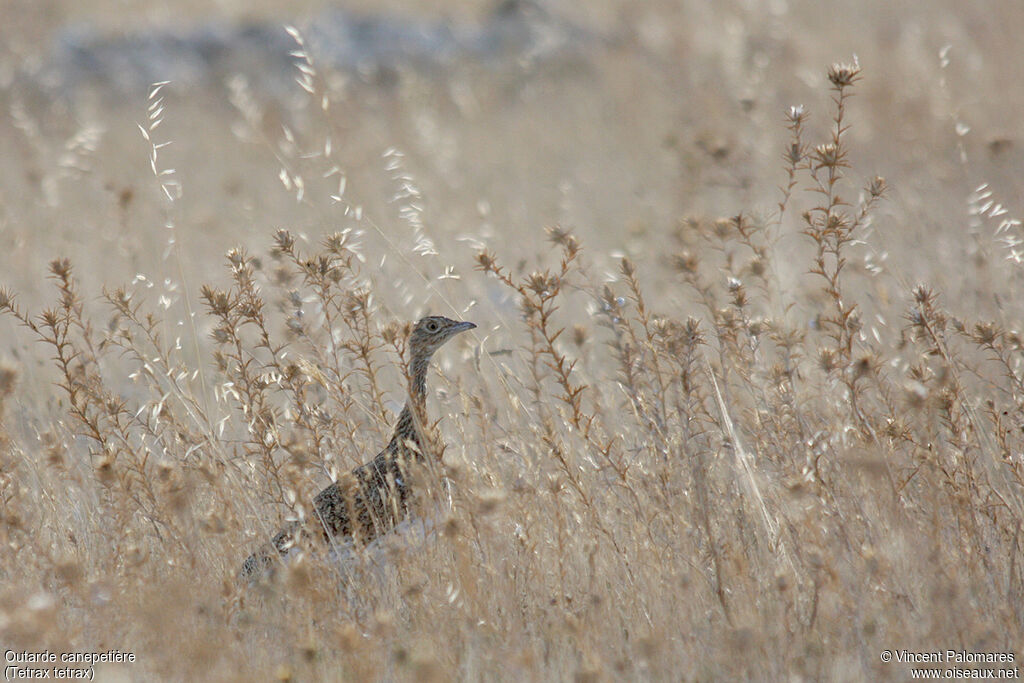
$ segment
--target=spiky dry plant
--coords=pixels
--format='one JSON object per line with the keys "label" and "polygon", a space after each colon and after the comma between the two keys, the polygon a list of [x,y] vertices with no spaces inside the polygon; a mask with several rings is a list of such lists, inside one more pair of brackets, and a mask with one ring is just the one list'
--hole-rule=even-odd
{"label": "spiky dry plant", "polygon": [[[467,235],[438,228],[411,170],[413,157],[386,156],[407,236],[401,237],[368,219],[322,130],[290,124],[270,155],[289,193],[285,214],[296,228],[276,232],[267,250],[257,244],[227,252],[227,275],[199,290],[206,316],[179,315],[172,293],[142,276],[93,300],[90,283],[63,258],[50,264],[56,302],[37,311],[0,289],[0,308],[53,358],[48,376],[34,349],[14,345],[0,364],[0,640],[14,648],[131,649],[140,659],[126,674],[145,677],[308,680],[481,679],[882,679],[906,672],[879,662],[880,651],[902,647],[1011,651],[1024,635],[1024,593],[1020,582],[1024,431],[1024,344],[1010,286],[1000,289],[1004,309],[982,317],[936,286],[908,286],[894,264],[874,254],[886,186],[880,179],[858,181],[851,131],[859,67],[836,65],[825,74],[835,103],[817,145],[810,107],[790,109],[779,202],[769,211],[690,216],[606,250],[600,235],[552,227],[542,249],[485,226]],[[453,487],[432,541],[411,548],[382,533],[379,559],[356,547],[344,573],[324,553],[306,552],[255,588],[236,581],[239,561],[291,519],[254,568],[311,539],[369,541],[406,515],[403,459],[428,462]],[[446,299],[471,302],[456,317],[496,320],[475,346],[453,345],[436,359],[442,370],[428,390],[424,377],[431,352],[465,324],[426,317],[413,332],[395,322]],[[331,78],[303,55],[303,85],[321,112]],[[267,136],[275,116],[245,103],[245,118]],[[445,408],[438,424],[423,416],[431,401]],[[392,399],[404,365],[409,396]],[[328,181],[332,214],[318,203]]]}

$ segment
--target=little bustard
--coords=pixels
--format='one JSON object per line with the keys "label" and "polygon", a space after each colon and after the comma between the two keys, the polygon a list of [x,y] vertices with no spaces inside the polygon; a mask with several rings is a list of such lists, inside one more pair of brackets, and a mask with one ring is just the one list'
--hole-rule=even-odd
{"label": "little bustard", "polygon": [[389,443],[376,457],[322,490],[314,499],[313,517],[304,524],[298,521],[289,522],[264,546],[245,561],[241,573],[244,578],[254,578],[273,565],[278,558],[286,555],[300,537],[320,538],[329,544],[355,541],[364,545],[387,533],[408,516],[412,493],[409,465],[425,463],[429,445],[423,431],[426,427],[426,380],[430,359],[439,348],[456,335],[476,327],[475,323],[455,321],[441,316],[429,316],[417,321],[409,336],[408,399],[399,416]]}

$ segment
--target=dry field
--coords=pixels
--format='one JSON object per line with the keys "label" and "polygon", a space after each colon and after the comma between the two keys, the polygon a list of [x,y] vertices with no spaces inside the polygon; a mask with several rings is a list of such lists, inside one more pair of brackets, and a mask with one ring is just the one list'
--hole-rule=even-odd
{"label": "dry field", "polygon": [[[882,661],[882,652],[971,651],[1024,655],[1024,301],[1024,206],[1019,188],[1024,174],[1024,5],[1018,2],[830,3],[796,0],[506,3],[502,11],[483,1],[352,3],[358,15],[439,36],[491,36],[488,26],[526,32],[489,53],[460,37],[448,56],[375,54],[350,63],[314,45],[325,2],[134,3],[8,0],[0,49],[0,650],[134,654],[135,662],[96,665],[98,680],[907,680],[909,664]],[[427,405],[447,446],[440,456],[452,501],[437,500],[432,529],[338,563],[313,551],[258,586],[238,581],[240,563],[335,476],[371,458],[384,444],[404,395],[402,324],[432,312],[478,324],[437,354]],[[191,62],[189,38],[207,27],[264,27],[275,39]],[[153,57],[151,44],[171,30],[181,52]],[[77,40],[92,46],[90,72],[65,47]]]}

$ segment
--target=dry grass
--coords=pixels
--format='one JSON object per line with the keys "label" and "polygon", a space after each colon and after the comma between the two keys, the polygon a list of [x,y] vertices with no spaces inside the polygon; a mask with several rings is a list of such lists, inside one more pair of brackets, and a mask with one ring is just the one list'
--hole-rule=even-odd
{"label": "dry grass", "polygon": [[[351,135],[342,116],[359,98],[341,93],[296,32],[302,107],[276,109],[239,80],[228,86],[233,109],[220,111],[254,153],[228,167],[240,183],[196,190],[235,219],[260,214],[259,199],[283,229],[236,233],[190,204],[189,135],[174,118],[188,104],[162,86],[149,92],[140,148],[153,176],[109,186],[105,212],[88,214],[127,249],[128,268],[160,273],[115,286],[96,258],[52,260],[49,295],[29,280],[43,273],[30,259],[0,294],[10,336],[0,355],[0,642],[20,650],[132,651],[138,662],[99,670],[132,678],[334,680],[871,679],[907,676],[906,666],[879,662],[882,649],[1012,651],[1024,641],[1021,528],[1024,517],[1024,342],[1017,296],[1020,226],[986,186],[962,203],[977,245],[946,260],[977,287],[960,293],[913,282],[928,245],[877,233],[915,214],[891,208],[909,194],[850,160],[886,158],[885,150],[857,151],[860,92],[876,75],[853,62],[829,67],[814,108],[793,106],[776,126],[784,135],[764,176],[754,157],[715,167],[733,148],[706,130],[693,135],[704,156],[675,139],[683,165],[707,164],[722,216],[686,213],[666,199],[623,231],[497,223],[516,209],[490,206],[468,177],[467,197],[432,223],[428,207],[436,177],[419,178],[416,156]],[[430,382],[453,499],[426,538],[394,543],[343,568],[310,553],[266,584],[246,586],[235,578],[242,561],[288,517],[309,515],[308,502],[323,485],[379,451],[402,400],[403,324],[429,309],[480,325],[440,352]],[[73,217],[95,148],[86,134],[63,146],[74,162],[49,163],[43,121],[33,121],[17,92],[5,96],[57,216]],[[771,202],[748,206],[744,181],[723,192],[721,178],[749,176]],[[397,96],[433,112],[414,74],[413,87]],[[951,165],[972,178],[963,136],[950,132],[964,156]],[[219,272],[203,271],[212,253],[226,253]],[[615,211],[629,214],[630,192],[623,190]],[[275,190],[247,177],[277,175]]]}

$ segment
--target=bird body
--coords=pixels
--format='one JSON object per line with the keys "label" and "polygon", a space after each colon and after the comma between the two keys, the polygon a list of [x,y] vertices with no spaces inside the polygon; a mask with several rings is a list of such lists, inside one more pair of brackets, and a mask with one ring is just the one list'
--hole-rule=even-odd
{"label": "bird body", "polygon": [[457,334],[476,327],[474,323],[454,321],[441,316],[428,316],[415,324],[409,338],[409,397],[399,417],[388,445],[372,460],[344,475],[321,491],[313,500],[314,516],[307,524],[297,521],[290,522],[275,535],[269,544],[251,555],[244,563],[241,574],[246,578],[253,578],[273,566],[274,562],[287,554],[301,537],[320,538],[328,543],[353,543],[367,545],[390,531],[408,516],[414,491],[415,467],[427,464],[424,430],[426,425],[426,378],[430,360],[436,350]]}

